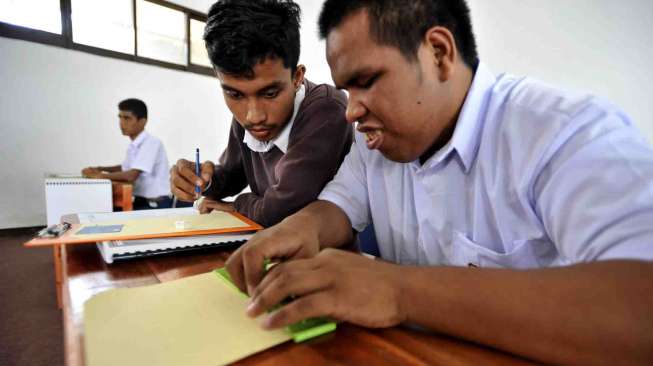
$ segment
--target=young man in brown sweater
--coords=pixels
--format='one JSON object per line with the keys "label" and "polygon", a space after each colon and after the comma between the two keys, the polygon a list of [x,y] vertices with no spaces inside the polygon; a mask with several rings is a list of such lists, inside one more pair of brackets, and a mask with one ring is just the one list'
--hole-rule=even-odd
{"label": "young man in brown sweater", "polygon": [[[304,79],[306,67],[298,64],[300,45],[299,31],[300,7],[291,1],[252,1],[246,0],[220,1],[214,4],[209,11],[204,37],[209,55],[221,84],[225,100],[233,116],[228,144],[217,165],[209,161],[202,163],[200,177],[196,176],[194,164],[182,159],[171,170],[171,191],[181,200],[190,201],[198,198],[194,187],[200,186],[203,198],[199,210],[204,213],[215,209],[225,211],[236,211],[265,226],[271,226],[315,200],[326,183],[332,179],[350,147],[352,140],[352,130],[345,120],[346,94],[326,84],[316,85]],[[234,202],[222,202],[223,198],[238,194],[249,185],[251,192],[238,195]]]}

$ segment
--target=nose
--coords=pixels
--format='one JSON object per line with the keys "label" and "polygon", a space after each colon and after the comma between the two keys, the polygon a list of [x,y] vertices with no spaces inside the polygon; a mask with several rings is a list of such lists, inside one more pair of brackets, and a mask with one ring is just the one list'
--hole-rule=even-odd
{"label": "nose", "polygon": [[263,123],[266,119],[266,115],[265,111],[262,107],[256,100],[248,102],[246,121],[249,124],[255,125]]}
{"label": "nose", "polygon": [[353,123],[361,119],[367,112],[366,107],[355,97],[354,93],[350,93],[346,110],[346,119],[349,123]]}

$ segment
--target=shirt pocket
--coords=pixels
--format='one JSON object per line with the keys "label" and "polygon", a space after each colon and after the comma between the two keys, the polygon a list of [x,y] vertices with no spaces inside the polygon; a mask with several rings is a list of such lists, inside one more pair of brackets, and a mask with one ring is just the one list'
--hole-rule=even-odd
{"label": "shirt pocket", "polygon": [[535,239],[531,240],[514,240],[510,246],[503,246],[510,249],[507,252],[501,253],[491,250],[468,239],[466,235],[460,232],[453,231],[452,246],[451,250],[452,254],[451,260],[453,265],[460,266],[495,268],[509,268],[518,269],[537,268],[542,266],[542,260],[546,261],[553,246],[546,240]]}

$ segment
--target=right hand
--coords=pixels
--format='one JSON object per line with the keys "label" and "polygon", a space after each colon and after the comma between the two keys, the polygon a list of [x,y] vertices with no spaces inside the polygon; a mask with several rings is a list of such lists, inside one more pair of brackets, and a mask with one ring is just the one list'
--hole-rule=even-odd
{"label": "right hand", "polygon": [[274,261],[282,261],[313,257],[318,254],[320,247],[317,234],[302,230],[302,224],[287,219],[275,226],[259,232],[231,255],[226,263],[226,268],[234,283],[240,290],[251,295],[254,290],[261,281],[265,273],[263,266],[266,259]]}
{"label": "right hand", "polygon": [[199,198],[199,194],[195,192],[195,187],[199,185],[201,193],[205,189],[211,180],[214,173],[215,167],[213,163],[209,161],[205,161],[201,166],[200,177],[195,174],[195,163],[189,161],[181,158],[170,170],[170,182],[172,194],[180,200],[190,202]]}

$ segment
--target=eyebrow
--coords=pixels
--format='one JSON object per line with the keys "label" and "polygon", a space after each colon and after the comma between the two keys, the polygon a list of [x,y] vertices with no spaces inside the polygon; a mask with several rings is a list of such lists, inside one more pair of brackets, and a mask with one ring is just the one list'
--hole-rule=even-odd
{"label": "eyebrow", "polygon": [[[264,86],[258,90],[257,89],[256,94],[266,91],[273,88],[277,88],[279,89],[283,88],[286,84],[286,82],[277,80],[270,83]],[[221,85],[223,89],[240,93],[241,94],[246,94],[236,88],[223,83]]]}

